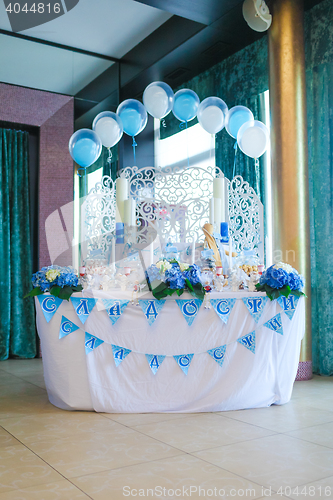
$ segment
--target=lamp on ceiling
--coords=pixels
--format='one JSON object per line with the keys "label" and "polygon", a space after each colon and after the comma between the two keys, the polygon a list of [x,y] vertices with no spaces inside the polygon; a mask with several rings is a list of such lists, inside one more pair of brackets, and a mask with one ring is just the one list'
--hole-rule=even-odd
{"label": "lamp on ceiling", "polygon": [[272,21],[272,17],[266,4],[264,0],[245,0],[243,4],[243,16],[247,23],[252,29],[256,31],[261,32],[268,30],[270,26]]}

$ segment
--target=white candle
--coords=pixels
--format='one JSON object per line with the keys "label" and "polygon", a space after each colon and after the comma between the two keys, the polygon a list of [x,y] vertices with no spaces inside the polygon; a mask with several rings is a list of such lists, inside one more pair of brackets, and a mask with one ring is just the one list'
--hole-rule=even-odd
{"label": "white candle", "polygon": [[113,272],[115,272],[116,269],[115,264],[116,260],[115,253],[115,237],[112,238],[111,247],[111,267]]}
{"label": "white candle", "polygon": [[130,226],[134,226],[135,224],[135,212],[136,206],[135,202],[133,198],[129,198],[129,199],[124,200],[124,222]]}
{"label": "white candle", "polygon": [[222,222],[221,215],[222,210],[221,205],[221,201],[223,201],[219,198],[215,198],[214,196],[214,221],[217,225],[217,232],[220,233],[220,223]]}
{"label": "white candle", "polygon": [[192,247],[191,264],[194,264],[195,262],[195,256],[196,244],[196,240],[193,236]]}
{"label": "white candle", "polygon": [[125,178],[117,178],[116,181],[116,201],[117,205],[116,222],[124,222],[124,201],[129,198],[128,197],[128,180]]}
{"label": "white candle", "polygon": [[232,240],[229,232],[229,268],[232,269]]}
{"label": "white candle", "polygon": [[209,222],[210,224],[214,224],[214,198],[212,198],[210,199],[209,208]]}
{"label": "white candle", "polygon": [[221,177],[213,179],[213,194],[214,198],[219,198],[221,201],[220,222],[224,222],[225,220],[225,183],[224,176]]}

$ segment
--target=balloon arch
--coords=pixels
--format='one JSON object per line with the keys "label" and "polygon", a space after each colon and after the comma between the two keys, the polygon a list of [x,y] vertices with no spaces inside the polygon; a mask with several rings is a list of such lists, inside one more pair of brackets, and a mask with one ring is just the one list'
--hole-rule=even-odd
{"label": "balloon arch", "polygon": [[93,121],[92,129],[80,129],[73,134],[69,142],[69,151],[74,161],[84,170],[95,162],[101,154],[103,144],[109,151],[109,161],[111,161],[111,148],[120,141],[124,132],[133,138],[134,163],[135,159],[136,136],[147,126],[148,114],[157,119],[162,119],[171,112],[181,122],[187,127],[187,123],[197,117],[202,128],[210,134],[214,135],[225,127],[229,135],[237,140],[236,144],[244,154],[256,160],[267,150],[269,143],[269,131],[265,124],[255,119],[251,110],[243,106],[234,106],[230,110],[223,100],[217,97],[209,97],[200,102],[198,95],[194,91],[185,88],[174,93],[170,86],[163,82],[156,81],[148,85],[143,94],[143,104],[135,99],[127,99],[118,106],[116,113],[106,111],[98,114]]}

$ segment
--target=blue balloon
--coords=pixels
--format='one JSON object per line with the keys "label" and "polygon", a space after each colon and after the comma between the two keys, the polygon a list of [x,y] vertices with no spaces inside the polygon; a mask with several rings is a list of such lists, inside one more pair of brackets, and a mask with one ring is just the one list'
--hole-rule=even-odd
{"label": "blue balloon", "polygon": [[173,108],[172,112],[177,119],[183,122],[187,122],[190,121],[196,117],[198,109],[200,102],[199,98],[195,92],[189,89],[181,89],[175,93],[174,98]]}
{"label": "blue balloon", "polygon": [[94,163],[99,157],[101,153],[102,149],[102,144],[100,139],[98,135],[93,130],[87,129],[80,129],[73,134],[70,139],[69,144],[69,151],[74,161],[83,168],[88,167]]}
{"label": "blue balloon", "polygon": [[123,125],[123,129],[126,134],[132,137],[138,135],[145,127],[147,123],[148,117],[147,112],[144,106],[140,101],[133,99],[127,99],[120,104],[117,109],[117,114],[121,119]]}
{"label": "blue balloon", "polygon": [[231,137],[236,138],[239,130],[242,125],[250,120],[254,120],[253,114],[247,107],[243,106],[235,106],[229,110],[227,114],[225,127],[227,131]]}

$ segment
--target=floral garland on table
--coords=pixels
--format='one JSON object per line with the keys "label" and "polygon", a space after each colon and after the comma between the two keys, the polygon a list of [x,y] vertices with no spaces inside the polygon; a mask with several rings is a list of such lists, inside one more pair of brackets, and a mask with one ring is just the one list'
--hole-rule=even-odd
{"label": "floral garland on table", "polygon": [[186,263],[181,263],[174,259],[170,260],[163,259],[148,267],[146,273],[146,277],[149,288],[155,298],[159,300],[175,293],[180,296],[186,291],[193,295],[202,301],[205,295],[205,290],[202,285],[201,280],[201,273],[199,267],[195,264],[190,265]]}
{"label": "floral garland on table", "polygon": [[269,267],[261,276],[260,281],[256,286],[257,291],[265,291],[268,297],[273,300],[282,295],[287,297],[291,294],[298,296],[305,296],[303,290],[305,283],[304,277],[297,272],[291,265],[280,262]]}
{"label": "floral garland on table", "polygon": [[48,292],[52,295],[61,299],[68,300],[73,293],[82,291],[83,287],[79,284],[79,280],[73,268],[69,266],[67,267],[63,267],[55,265],[50,265],[52,266],[44,267],[39,271],[33,274],[32,279],[33,290],[32,290],[24,297],[31,297],[43,294],[43,293]]}

